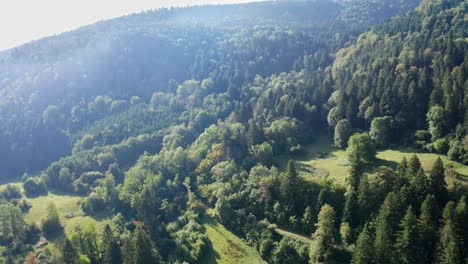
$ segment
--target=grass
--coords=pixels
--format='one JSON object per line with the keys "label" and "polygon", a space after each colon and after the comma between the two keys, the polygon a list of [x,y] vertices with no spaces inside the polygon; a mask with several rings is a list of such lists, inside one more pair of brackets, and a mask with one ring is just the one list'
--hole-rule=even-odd
{"label": "grass", "polygon": [[209,215],[205,215],[202,219],[202,223],[206,229],[206,233],[210,242],[209,249],[202,259],[200,263],[204,263],[209,264],[213,263],[226,264],[244,263],[248,264],[265,263],[258,254],[255,249],[249,246],[237,236],[228,230]]}
{"label": "grass", "polygon": [[[334,149],[331,145],[331,141],[326,134],[318,136],[314,143],[303,146],[303,152],[299,155],[291,155],[293,156],[282,155],[275,158],[276,163],[280,169],[284,170],[289,159],[295,160],[298,173],[306,179],[313,179],[330,177],[340,183],[344,183],[349,171],[349,165],[347,161],[347,155],[345,151]],[[386,150],[378,151],[377,156],[378,161],[375,164],[375,166],[381,166],[383,165],[395,168],[404,156],[408,159],[415,154],[419,157],[423,168],[427,171],[431,169],[435,160],[440,156],[443,161],[445,166],[451,167],[460,174],[458,181],[463,183],[468,183],[468,167],[460,163],[450,160],[447,156],[431,153],[421,153],[415,150],[407,149],[390,149]]]}
{"label": "grass", "polygon": [[[47,217],[47,208],[50,203],[54,203],[56,206],[61,220],[65,227],[65,234],[70,234],[76,226],[83,228],[91,225],[95,225],[98,232],[101,232],[104,228],[105,224],[109,221],[109,218],[103,215],[98,218],[89,217],[84,215],[80,208],[80,204],[82,197],[66,195],[59,195],[50,193],[46,196],[41,196],[33,198],[26,198],[31,203],[32,207],[25,216],[25,221],[28,223],[35,223],[40,224],[41,221]],[[69,213],[73,213],[75,216],[69,219],[64,216]]]}

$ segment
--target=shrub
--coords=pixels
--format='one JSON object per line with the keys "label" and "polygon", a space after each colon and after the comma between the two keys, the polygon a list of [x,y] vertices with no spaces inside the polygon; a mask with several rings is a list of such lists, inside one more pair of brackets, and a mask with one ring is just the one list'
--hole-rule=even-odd
{"label": "shrub", "polygon": [[437,153],[446,154],[449,148],[449,143],[447,139],[445,138],[440,138],[442,139],[437,139],[433,144],[434,149]]}
{"label": "shrub", "polygon": [[105,202],[103,198],[99,197],[97,193],[93,192],[87,197],[82,201],[81,207],[83,211],[84,212],[88,214],[93,214],[101,210],[105,209]]}
{"label": "shrub", "polygon": [[35,178],[29,178],[23,183],[23,187],[26,195],[29,196],[35,196],[47,193],[47,189],[45,184],[42,180]]}

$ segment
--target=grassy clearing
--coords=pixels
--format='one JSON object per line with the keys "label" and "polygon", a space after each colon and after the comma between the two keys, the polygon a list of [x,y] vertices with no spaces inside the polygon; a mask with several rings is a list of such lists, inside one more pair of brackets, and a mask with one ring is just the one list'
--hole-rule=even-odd
{"label": "grassy clearing", "polygon": [[[98,232],[102,231],[105,225],[109,221],[109,217],[103,216],[96,218],[84,215],[80,208],[80,204],[82,197],[66,195],[59,195],[50,193],[46,196],[41,196],[34,198],[26,198],[31,203],[32,207],[25,216],[25,221],[28,223],[35,223],[40,224],[41,221],[47,217],[47,208],[50,203],[54,203],[56,206],[62,222],[65,226],[65,234],[70,234],[76,226],[83,228],[91,225],[95,225]],[[64,216],[69,213],[73,213],[74,217],[69,219]]]}
{"label": "grassy clearing", "polygon": [[[313,179],[329,177],[340,183],[344,183],[349,171],[349,165],[347,161],[346,151],[334,149],[331,145],[331,140],[325,135],[320,135],[314,143],[303,147],[303,153],[299,155],[289,156],[278,156],[275,160],[280,169],[284,170],[289,159],[296,161],[298,173],[306,179]],[[395,149],[393,150],[386,150],[378,151],[377,156],[378,160],[374,166],[381,166],[383,165],[395,168],[404,156],[408,159],[415,154],[419,157],[423,168],[427,171],[431,169],[434,162],[440,156],[445,165],[451,167],[461,175],[457,181],[468,184],[468,167],[460,163],[449,160],[447,156],[430,153],[422,153],[409,149]]]}
{"label": "grassy clearing", "polygon": [[212,264],[213,263],[227,264],[244,263],[254,264],[259,263],[265,263],[258,254],[255,249],[250,247],[238,237],[228,230],[222,225],[209,216],[203,216],[202,223],[206,229],[206,233],[210,242],[208,251],[204,256],[200,263]]}

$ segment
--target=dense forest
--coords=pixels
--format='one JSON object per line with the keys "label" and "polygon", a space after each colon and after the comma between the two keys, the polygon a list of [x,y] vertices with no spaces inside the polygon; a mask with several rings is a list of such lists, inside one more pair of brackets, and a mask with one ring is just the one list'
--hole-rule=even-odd
{"label": "dense forest", "polygon": [[[233,5],[205,6],[154,10],[101,22],[0,52],[0,157],[0,256],[0,263],[126,263],[211,263],[206,259],[214,246],[206,227],[207,219],[219,223],[257,252],[265,263],[464,263],[468,262],[468,134],[468,61],[467,2],[462,0],[315,0],[311,1],[280,1]],[[344,155],[342,182],[328,174],[319,177],[304,170],[302,161],[309,148],[321,143]],[[78,197],[79,211],[98,222],[98,226],[65,226],[61,199],[49,199],[39,219],[29,220],[37,198]],[[384,161],[378,153],[390,149],[412,150],[413,155],[399,157],[399,162]],[[429,163],[421,157],[428,153],[437,157]],[[330,153],[318,153],[319,161]]]}

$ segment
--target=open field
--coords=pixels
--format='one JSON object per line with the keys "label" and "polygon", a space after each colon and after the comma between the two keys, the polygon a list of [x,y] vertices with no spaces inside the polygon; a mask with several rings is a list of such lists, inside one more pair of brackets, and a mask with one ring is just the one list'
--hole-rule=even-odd
{"label": "open field", "polygon": [[208,251],[204,256],[200,263],[205,263],[210,264],[214,263],[225,264],[246,263],[252,264],[261,263],[265,263],[258,254],[255,249],[249,246],[237,236],[228,230],[209,215],[205,215],[202,220],[202,223],[206,229],[206,233],[210,242]]}
{"label": "open field", "polygon": [[[293,159],[296,163],[299,174],[307,179],[312,179],[329,177],[336,180],[337,182],[344,183],[349,171],[349,163],[347,159],[346,151],[334,149],[331,145],[331,140],[325,135],[320,135],[314,143],[303,146],[303,153],[299,155],[289,156],[284,155],[278,156],[275,160],[280,169],[284,170],[289,159]],[[437,157],[441,157],[445,166],[451,167],[460,174],[458,181],[464,183],[468,183],[468,167],[460,163],[449,160],[447,156],[431,153],[422,153],[409,149],[390,149],[388,150],[382,150],[377,152],[377,161],[374,166],[381,166],[383,165],[395,168],[404,156],[408,159],[415,154],[419,157],[423,168],[427,171],[431,169],[433,164]]]}
{"label": "open field", "polygon": [[[46,218],[48,205],[53,202],[56,206],[61,220],[65,227],[65,234],[68,234],[74,230],[75,226],[79,226],[83,228],[91,225],[95,225],[98,232],[102,231],[106,223],[110,220],[106,216],[96,217],[85,216],[80,208],[81,197],[77,196],[63,195],[59,195],[50,193],[46,196],[41,196],[34,198],[26,198],[31,203],[32,207],[25,216],[25,221],[29,223],[34,223],[40,224],[42,219]],[[73,213],[74,217],[69,219],[64,216],[69,213]]]}

